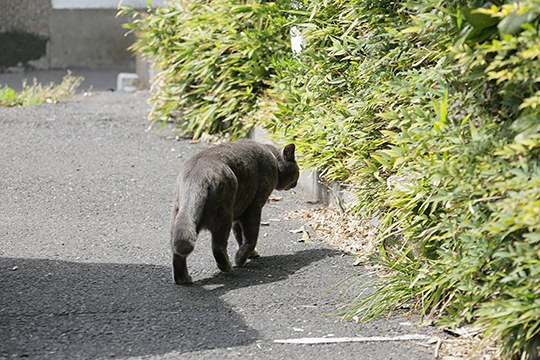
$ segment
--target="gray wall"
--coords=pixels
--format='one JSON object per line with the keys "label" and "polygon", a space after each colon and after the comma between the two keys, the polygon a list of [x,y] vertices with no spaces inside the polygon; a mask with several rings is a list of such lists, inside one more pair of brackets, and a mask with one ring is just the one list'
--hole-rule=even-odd
{"label": "gray wall", "polygon": [[50,0],[0,0],[0,32],[4,33],[4,32],[16,30],[17,31],[27,32],[43,36],[48,37],[49,33],[48,28],[49,22],[48,18],[51,7],[52,9]]}
{"label": "gray wall", "polygon": [[50,16],[49,28],[50,32],[49,51],[49,67],[54,68],[70,68],[74,67],[85,68],[120,68],[133,70],[135,66],[135,61],[132,53],[126,49],[135,41],[132,35],[125,36],[126,30],[122,28],[123,19],[116,17],[117,9],[52,9]]}
{"label": "gray wall", "polygon": [[49,36],[49,15],[52,9],[50,0],[0,0],[0,69],[6,67],[15,66],[19,63],[27,63],[33,60],[37,60],[46,56],[46,49]]}
{"label": "gray wall", "polygon": [[[19,65],[41,69],[52,69],[79,68],[98,69],[111,68],[131,71],[135,69],[135,60],[133,54],[127,49],[134,39],[132,35],[125,37],[126,31],[122,26],[124,19],[116,18],[116,7],[118,0],[88,0],[84,1],[50,0],[0,0],[0,70]],[[131,0],[123,3],[139,7],[146,7],[146,0],[142,1]],[[158,5],[163,3],[159,0]]]}

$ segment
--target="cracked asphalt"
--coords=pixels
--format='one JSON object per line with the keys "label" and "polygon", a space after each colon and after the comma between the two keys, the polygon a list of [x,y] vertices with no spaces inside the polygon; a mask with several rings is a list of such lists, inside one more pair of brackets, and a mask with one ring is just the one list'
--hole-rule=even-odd
{"label": "cracked asphalt", "polygon": [[[172,129],[148,130],[146,93],[95,92],[90,96],[78,95],[62,103],[19,108],[0,108],[0,358],[63,359],[230,359],[234,358],[279,359],[432,359],[433,348],[417,341],[307,345],[278,344],[273,340],[306,337],[387,336],[429,332],[427,328],[418,328],[403,318],[380,319],[367,324],[354,324],[329,315],[339,311],[358,294],[351,282],[336,286],[344,278],[366,271],[352,265],[354,259],[319,241],[299,242],[300,235],[290,232],[304,225],[293,213],[309,207],[301,192],[278,192],[284,200],[270,202],[264,209],[262,220],[270,224],[262,227],[258,247],[261,257],[250,261],[246,267],[227,274],[220,273],[212,257],[208,235],[202,235],[187,262],[194,280],[193,286],[176,286],[171,277],[169,238],[169,215],[175,178],[185,158],[208,145],[174,140]],[[236,246],[231,237],[229,254],[234,254]]]}

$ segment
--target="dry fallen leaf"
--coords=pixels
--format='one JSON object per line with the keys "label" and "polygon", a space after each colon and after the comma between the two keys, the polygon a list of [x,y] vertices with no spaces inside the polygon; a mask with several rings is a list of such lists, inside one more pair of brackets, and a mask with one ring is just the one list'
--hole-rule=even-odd
{"label": "dry fallen leaf", "polygon": [[305,231],[303,225],[301,228],[297,229],[289,230],[290,232],[294,234],[301,233]]}

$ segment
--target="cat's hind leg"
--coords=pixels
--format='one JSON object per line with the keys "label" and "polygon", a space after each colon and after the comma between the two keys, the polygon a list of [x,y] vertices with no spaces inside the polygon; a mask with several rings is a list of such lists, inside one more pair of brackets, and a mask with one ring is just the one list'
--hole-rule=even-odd
{"label": "cat's hind leg", "polygon": [[212,251],[216,262],[219,269],[224,272],[228,272],[232,271],[232,267],[227,251],[227,242],[231,231],[232,221],[222,223],[221,226],[216,226],[210,229],[212,237]]}
{"label": "cat's hind leg", "polygon": [[261,216],[261,209],[248,209],[242,216],[240,219],[243,237],[243,242],[236,253],[235,262],[238,267],[244,267],[248,258],[258,257],[259,255],[255,248],[256,247],[260,224]]}
{"label": "cat's hind leg", "polygon": [[173,278],[176,284],[187,284],[192,283],[192,279],[188,272],[186,260],[188,255],[193,251],[197,237],[197,233],[193,226],[191,226],[181,216],[177,216],[171,228],[171,241],[173,256]]}
{"label": "cat's hind leg", "polygon": [[180,255],[176,254],[173,254],[173,278],[176,284],[190,284],[193,282],[191,277],[188,273],[187,265],[186,260],[187,256]]}
{"label": "cat's hind leg", "polygon": [[240,222],[236,221],[233,225],[233,233],[237,242],[239,246],[242,246],[243,242],[242,226],[241,226]]}
{"label": "cat's hind leg", "polygon": [[[243,238],[243,231],[241,223],[238,221],[233,224],[233,232],[239,246],[240,247],[244,244]],[[250,258],[255,258],[260,257],[259,253],[255,248],[249,257]]]}

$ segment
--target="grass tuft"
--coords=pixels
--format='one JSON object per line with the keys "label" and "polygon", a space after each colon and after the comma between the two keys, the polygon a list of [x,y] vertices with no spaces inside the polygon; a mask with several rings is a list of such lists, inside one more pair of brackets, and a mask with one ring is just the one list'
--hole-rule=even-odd
{"label": "grass tuft", "polygon": [[74,94],[76,90],[82,82],[83,78],[78,76],[74,76],[69,73],[64,76],[62,82],[59,84],[50,83],[47,85],[39,84],[35,78],[30,86],[25,80],[22,85],[22,90],[18,92],[7,86],[0,88],[0,106],[6,107],[35,105],[47,102],[48,103],[55,103]]}

